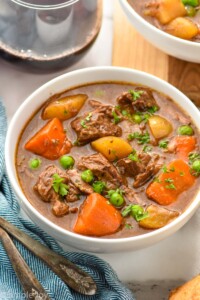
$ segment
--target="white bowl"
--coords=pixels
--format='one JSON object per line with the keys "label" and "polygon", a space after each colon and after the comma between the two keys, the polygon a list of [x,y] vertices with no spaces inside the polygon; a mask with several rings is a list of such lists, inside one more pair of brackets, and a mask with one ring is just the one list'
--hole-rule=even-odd
{"label": "white bowl", "polygon": [[5,152],[6,167],[9,178],[19,200],[20,205],[33,222],[60,242],[81,250],[92,252],[104,253],[135,250],[152,245],[177,231],[180,228],[190,219],[199,206],[200,202],[200,191],[185,212],[174,221],[168,225],[155,231],[142,235],[133,237],[116,239],[96,238],[78,235],[63,229],[50,221],[38,212],[30,203],[25,196],[18,181],[15,166],[15,154],[17,142],[20,134],[25,124],[36,110],[52,95],[63,91],[71,87],[93,82],[108,81],[115,81],[139,83],[150,87],[168,95],[183,108],[187,108],[187,111],[200,131],[200,113],[193,103],[183,94],[178,90],[166,82],[152,75],[143,72],[125,68],[113,67],[96,67],[92,68],[88,68],[75,71],[62,75],[48,82],[34,92],[24,101],[16,112],[10,123],[6,139]]}
{"label": "white bowl", "polygon": [[200,43],[189,41],[170,35],[159,29],[154,26],[141,17],[132,7],[127,0],[119,0],[122,8],[129,20],[138,32],[147,40],[152,44],[164,52],[179,59],[180,59],[192,62],[200,63]]}

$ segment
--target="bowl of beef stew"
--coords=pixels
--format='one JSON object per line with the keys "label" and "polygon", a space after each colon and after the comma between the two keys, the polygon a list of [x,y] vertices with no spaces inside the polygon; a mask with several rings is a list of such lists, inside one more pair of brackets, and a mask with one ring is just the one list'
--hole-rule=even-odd
{"label": "bowl of beef stew", "polygon": [[141,1],[133,0],[119,0],[122,8],[127,17],[136,30],[147,40],[152,44],[164,52],[177,58],[191,62],[200,63],[200,4],[199,0],[189,1],[191,0],[139,0]]}
{"label": "bowl of beef stew", "polygon": [[55,78],[38,89],[23,102],[12,119],[7,133],[5,154],[7,172],[22,209],[35,223],[59,241],[79,249],[92,252],[113,252],[134,250],[149,246],[165,238],[175,232],[185,224],[199,207],[200,154],[199,145],[200,113],[193,103],[177,89],[159,78],[146,73],[125,68],[111,67],[96,67],[74,71]]}

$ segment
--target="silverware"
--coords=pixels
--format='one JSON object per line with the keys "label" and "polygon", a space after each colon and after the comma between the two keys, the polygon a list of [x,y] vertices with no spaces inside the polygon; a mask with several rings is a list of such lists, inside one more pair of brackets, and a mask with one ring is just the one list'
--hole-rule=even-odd
{"label": "silverware", "polygon": [[60,255],[54,252],[29,236],[4,219],[0,217],[0,226],[6,231],[19,241],[28,249],[47,264],[69,287],[78,292],[85,295],[94,295],[97,290],[96,284],[92,278],[78,267],[67,259]]}
{"label": "silverware", "polygon": [[50,300],[49,296],[47,294],[41,285],[20,254],[9,236],[6,231],[4,231],[1,227],[0,230],[0,239],[6,251],[14,269],[17,276],[23,288],[24,292],[25,295],[27,299],[38,300]]}

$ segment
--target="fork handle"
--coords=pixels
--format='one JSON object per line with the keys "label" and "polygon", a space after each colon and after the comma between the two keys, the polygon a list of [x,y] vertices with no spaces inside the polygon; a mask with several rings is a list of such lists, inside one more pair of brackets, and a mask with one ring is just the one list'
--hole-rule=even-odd
{"label": "fork handle", "polygon": [[5,249],[14,269],[17,276],[23,288],[25,295],[26,299],[37,300],[50,300],[50,299],[46,292],[26,263],[17,249],[9,236],[4,230],[0,228],[0,238]]}
{"label": "fork handle", "polygon": [[37,241],[1,217],[0,218],[0,226],[7,232],[19,241],[28,249],[38,257],[51,268],[54,272],[56,274],[70,287],[74,290],[82,294],[87,295],[94,295],[97,290],[97,286],[92,277],[76,265],[64,257],[51,250],[46,246]]}

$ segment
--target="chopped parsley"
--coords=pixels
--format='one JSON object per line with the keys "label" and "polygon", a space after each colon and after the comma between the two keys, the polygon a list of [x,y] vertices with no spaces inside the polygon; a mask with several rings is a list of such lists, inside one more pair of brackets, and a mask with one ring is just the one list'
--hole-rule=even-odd
{"label": "chopped parsley", "polygon": [[87,121],[91,121],[90,120],[92,116],[92,112],[91,112],[86,116],[85,120]]}
{"label": "chopped parsley", "polygon": [[116,105],[115,108],[115,110],[117,110],[121,111],[121,106],[120,105]]}
{"label": "chopped parsley", "polygon": [[144,123],[147,123],[150,117],[150,114],[149,113],[145,113],[144,115],[143,113],[143,119]]}
{"label": "chopped parsley", "polygon": [[83,128],[87,128],[87,126],[85,124],[85,120],[81,120],[81,122],[80,123]]}
{"label": "chopped parsley", "polygon": [[127,223],[125,224],[125,228],[130,229],[134,228],[133,227],[131,224]]}
{"label": "chopped parsley", "polygon": [[129,215],[130,215],[138,222],[142,220],[143,219],[147,218],[149,214],[148,215],[148,211],[147,213],[142,206],[134,204],[130,204],[129,206],[125,207],[121,213],[123,217],[125,217]]}
{"label": "chopped parsley", "polygon": [[105,182],[101,181],[95,181],[92,185],[94,192],[101,194],[106,187],[106,186]]}
{"label": "chopped parsley", "polygon": [[155,106],[153,106],[149,108],[148,107],[148,112],[151,114],[153,114],[158,111],[159,108],[158,107],[154,105]]}
{"label": "chopped parsley", "polygon": [[139,132],[133,132],[135,133],[130,133],[128,136],[128,140],[130,141],[134,139],[136,139],[138,143],[138,144],[142,144],[149,143],[150,141],[150,137],[148,132],[146,132],[143,134]]}
{"label": "chopped parsley", "polygon": [[129,90],[130,95],[131,94],[133,101],[135,101],[140,98],[141,94],[143,94],[143,91],[139,91]]}
{"label": "chopped parsley", "polygon": [[134,161],[139,162],[139,159],[137,154],[135,150],[133,150],[133,152],[127,157],[131,160]]}
{"label": "chopped parsley", "polygon": [[163,173],[169,173],[169,172],[166,165],[163,165],[162,169]]}
{"label": "chopped parsley", "polygon": [[154,177],[153,182],[161,183],[162,182],[158,177]]}
{"label": "chopped parsley", "polygon": [[130,113],[126,110],[122,110],[121,112],[123,116],[128,116],[129,114]]}
{"label": "chopped parsley", "polygon": [[152,151],[152,147],[151,146],[147,146],[147,145],[143,147],[142,151],[146,153]]}
{"label": "chopped parsley", "polygon": [[114,109],[112,112],[112,113],[114,120],[114,124],[118,124],[121,120],[121,119],[117,114]]}
{"label": "chopped parsley", "polygon": [[63,183],[64,179],[65,178],[61,178],[56,172],[53,176],[53,181],[52,186],[55,192],[62,196],[63,197],[67,195],[68,193],[69,186]]}
{"label": "chopped parsley", "polygon": [[81,145],[79,141],[77,140],[73,142],[73,145],[76,146],[80,146]]}
{"label": "chopped parsley", "polygon": [[200,154],[198,153],[190,153],[188,157],[189,157],[189,163],[192,164],[195,160],[200,159]]}
{"label": "chopped parsley", "polygon": [[168,170],[166,165],[163,165],[162,169],[163,173],[165,173],[174,172],[175,170],[174,166],[173,166],[169,169]]}
{"label": "chopped parsley", "polygon": [[169,141],[163,141],[165,140],[159,142],[159,147],[165,149],[169,146],[168,145]]}
{"label": "chopped parsley", "polygon": [[164,186],[168,189],[176,190],[176,188],[174,184],[172,182],[171,184]]}
{"label": "chopped parsley", "polygon": [[82,119],[80,123],[83,128],[88,128],[86,124],[86,122],[89,122],[92,116],[92,115],[91,111],[85,118],[86,119]]}
{"label": "chopped parsley", "polygon": [[181,175],[179,176],[184,176],[185,174],[185,173],[181,171],[179,174]]}
{"label": "chopped parsley", "polygon": [[169,183],[173,183],[175,181],[171,178],[167,178],[166,177],[165,182]]}

